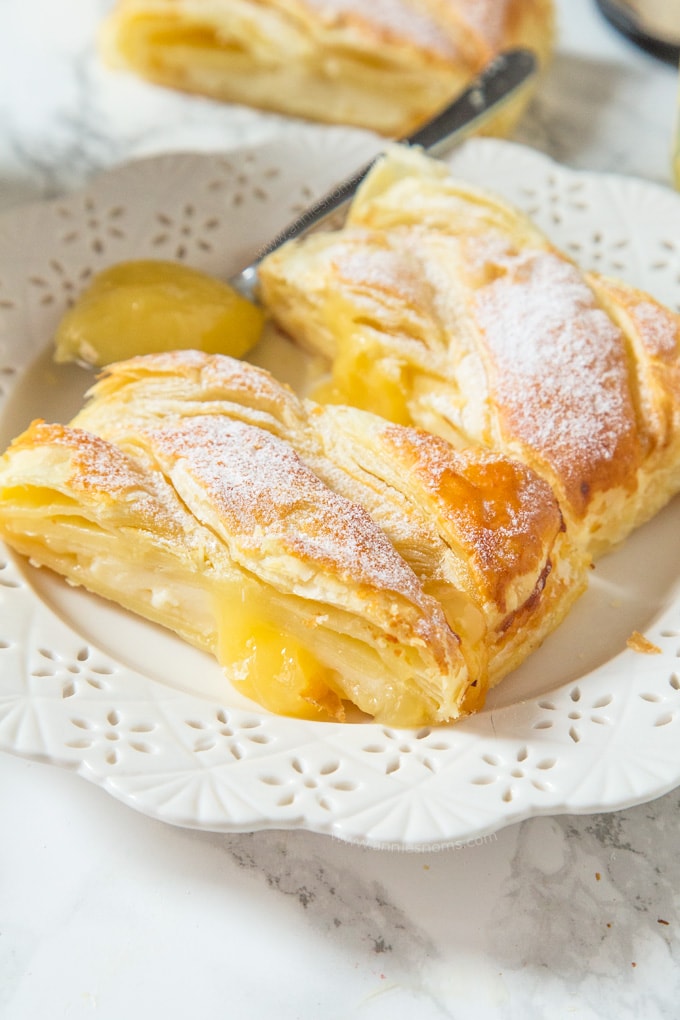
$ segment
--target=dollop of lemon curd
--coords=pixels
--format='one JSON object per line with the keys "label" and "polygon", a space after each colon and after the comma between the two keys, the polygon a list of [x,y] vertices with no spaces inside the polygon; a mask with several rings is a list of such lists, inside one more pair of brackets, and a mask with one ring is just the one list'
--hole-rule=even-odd
{"label": "dollop of lemon curd", "polygon": [[240,358],[253,348],[260,338],[264,323],[264,312],[227,284],[201,271],[175,262],[159,260],[137,260],[118,263],[97,274],[59,323],[55,336],[55,361],[60,362],[76,361],[97,367],[139,355],[165,352],[182,349],[193,349]]}

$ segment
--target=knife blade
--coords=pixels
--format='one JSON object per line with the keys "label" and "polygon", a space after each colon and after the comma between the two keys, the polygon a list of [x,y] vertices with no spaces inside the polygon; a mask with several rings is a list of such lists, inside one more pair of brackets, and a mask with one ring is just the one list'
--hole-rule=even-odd
{"label": "knife blade", "polygon": [[[410,135],[399,140],[400,144],[419,147],[435,156],[443,155],[479,128],[535,76],[538,69],[536,57],[531,51],[519,48],[501,53],[450,104]],[[228,281],[234,288],[249,299],[254,300],[258,267],[263,259],[285,243],[337,220],[347,210],[357,189],[380,157],[379,155],[318,200],[262,248],[258,252],[252,262]]]}

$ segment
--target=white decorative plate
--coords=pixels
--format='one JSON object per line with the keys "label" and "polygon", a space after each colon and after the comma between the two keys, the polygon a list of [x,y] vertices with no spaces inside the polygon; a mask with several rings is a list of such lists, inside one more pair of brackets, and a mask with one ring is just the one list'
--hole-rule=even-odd
{"label": "white decorative plate", "polygon": [[[22,563],[0,546],[0,749],[75,769],[133,808],[173,824],[217,831],[299,827],[385,848],[425,849],[468,841],[533,814],[611,810],[654,798],[680,782],[680,503],[678,499],[597,567],[590,589],[561,628],[527,663],[496,690],[483,713],[456,726],[406,731],[370,724],[321,724],[272,716],[234,693],[214,662],[161,631]],[[254,148],[217,155],[176,155],[146,160],[110,173],[78,195],[5,214],[0,220],[0,442],[3,446],[35,416],[66,421],[80,404],[91,377],[73,366],[57,367],[51,361],[51,332],[65,308],[93,272],[114,261],[141,256],[177,258],[226,276],[309,201],[374,154],[376,140],[340,129],[318,134],[301,129]],[[641,286],[676,308],[680,303],[680,195],[637,180],[571,172],[522,147],[492,140],[473,140],[450,159],[458,175],[495,189],[530,212],[551,237],[585,266],[613,273]],[[643,655],[625,644],[633,630],[642,631],[660,651]],[[270,365],[288,377],[295,365]]]}

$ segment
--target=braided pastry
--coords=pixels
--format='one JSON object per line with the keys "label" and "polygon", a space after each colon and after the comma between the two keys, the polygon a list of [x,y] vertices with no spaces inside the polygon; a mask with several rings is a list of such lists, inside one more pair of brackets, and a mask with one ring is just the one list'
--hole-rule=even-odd
{"label": "braided pastry", "polygon": [[552,490],[530,469],[493,451],[456,451],[446,441],[415,429],[394,425],[364,410],[320,405],[300,398],[262,369],[228,358],[187,351],[144,357],[110,366],[93,390],[90,400],[68,426],[34,422],[0,459],[0,536],[18,551],[92,591],[165,626],[217,656],[231,680],[249,696],[278,712],[318,718],[344,718],[347,703],[390,724],[412,725],[455,719],[482,706],[486,690],[514,667],[559,623],[585,585],[586,560],[570,543]]}

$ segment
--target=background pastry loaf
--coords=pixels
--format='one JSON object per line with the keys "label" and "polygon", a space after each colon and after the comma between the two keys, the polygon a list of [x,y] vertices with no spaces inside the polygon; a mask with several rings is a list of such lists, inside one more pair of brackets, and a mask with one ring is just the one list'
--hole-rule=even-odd
{"label": "background pastry loaf", "polygon": [[[531,48],[544,63],[551,52],[553,40],[553,0],[267,0],[119,0],[102,33],[102,51],[109,63],[165,86],[312,120],[365,127],[387,136],[402,137],[442,107],[500,51],[516,46]],[[496,135],[509,132],[528,101],[530,90],[523,90],[484,129]]]}
{"label": "background pastry loaf", "polygon": [[622,283],[584,272],[553,246],[528,218],[495,196],[453,179],[444,164],[403,146],[393,146],[361,188],[343,230],[309,236],[272,254],[260,268],[261,296],[273,319],[301,344],[328,357],[332,377],[325,398],[371,408],[400,423],[415,423],[461,445],[482,445],[522,459],[548,480],[559,500],[572,536],[591,555],[597,556],[625,538],[631,530],[653,515],[680,487],[680,317],[649,296]]}

